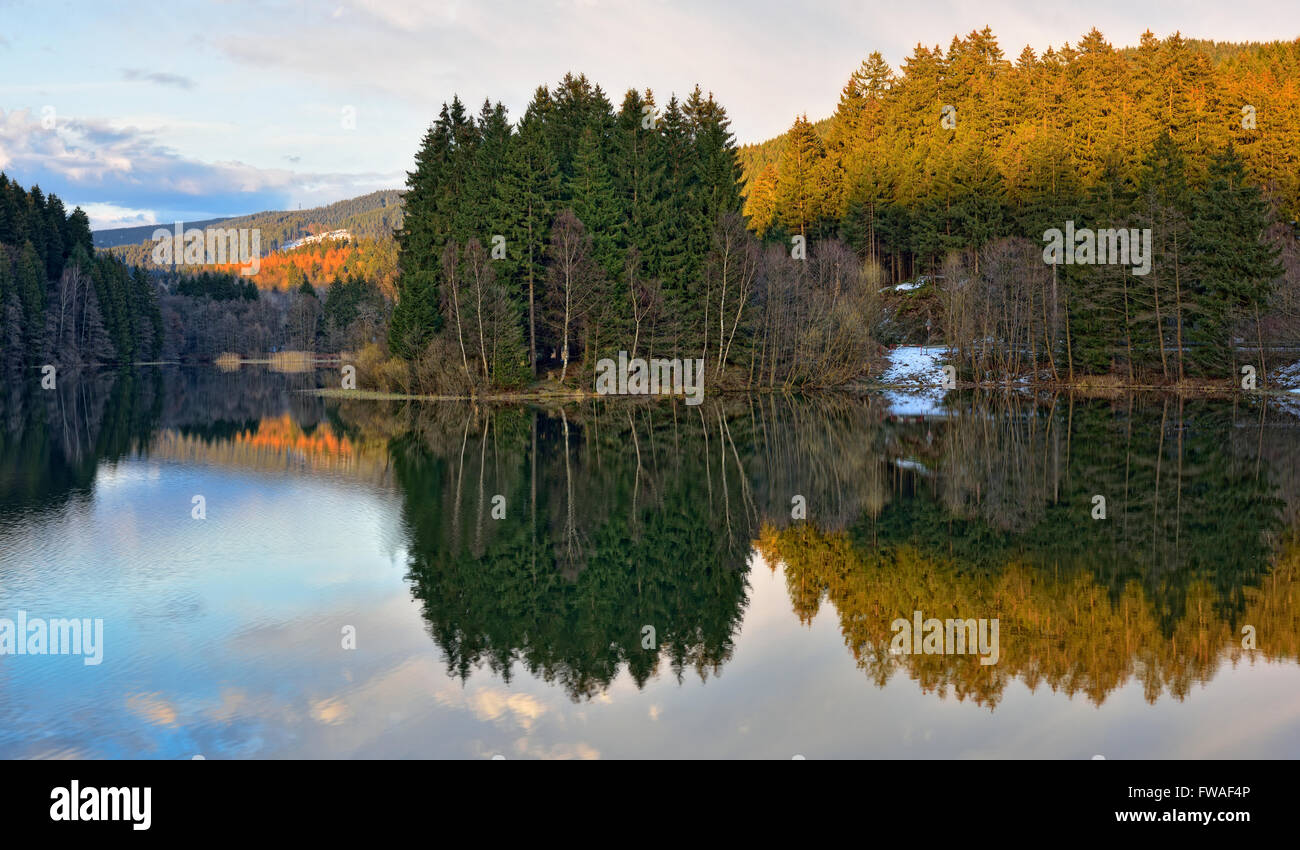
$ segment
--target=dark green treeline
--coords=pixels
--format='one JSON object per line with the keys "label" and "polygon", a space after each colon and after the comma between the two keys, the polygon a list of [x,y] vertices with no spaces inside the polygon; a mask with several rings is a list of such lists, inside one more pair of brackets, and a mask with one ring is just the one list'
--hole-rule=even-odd
{"label": "dark green treeline", "polygon": [[674,97],[660,106],[651,92],[628,91],[617,111],[601,89],[582,76],[567,75],[553,91],[541,86],[515,127],[500,104],[485,103],[476,118],[456,99],[446,105],[424,138],[408,180],[400,248],[399,294],[389,336],[392,351],[411,360],[420,357],[431,341],[442,337],[456,367],[500,385],[516,385],[530,379],[539,368],[565,367],[588,350],[639,347],[666,356],[698,352],[706,346],[708,299],[702,280],[715,229],[723,215],[740,213],[738,153],[724,108],[697,87],[684,102]]}
{"label": "dark green treeline", "polygon": [[161,347],[162,323],[155,290],[146,273],[107,256],[95,256],[88,218],[79,207],[69,215],[57,195],[45,196],[37,186],[28,191],[0,173],[0,367],[9,370],[48,364],[62,367],[101,363],[125,363],[156,358]]}

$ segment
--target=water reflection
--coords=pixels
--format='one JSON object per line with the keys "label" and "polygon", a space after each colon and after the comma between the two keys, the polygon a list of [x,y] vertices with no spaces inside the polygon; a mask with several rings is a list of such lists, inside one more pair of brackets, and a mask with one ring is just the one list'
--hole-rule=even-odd
{"label": "water reflection", "polygon": [[[756,518],[748,486],[725,430],[705,446],[706,429],[648,407],[560,412],[555,415],[517,408],[473,411],[447,407],[421,412],[409,432],[391,443],[397,480],[405,497],[403,515],[412,554],[410,578],[435,641],[445,653],[448,670],[464,679],[483,662],[508,681],[516,663],[582,699],[604,691],[624,665],[639,685],[656,672],[661,658],[679,679],[688,668],[706,678],[729,659],[746,600],[745,573]],[[503,495],[504,519],[492,519],[493,499]]]}
{"label": "water reflection", "polygon": [[[595,404],[557,413],[446,408],[420,412],[393,450],[412,543],[412,579],[450,671],[464,678],[482,661],[507,678],[515,662],[585,698],[605,688],[623,664],[641,684],[663,656],[678,678],[686,666],[713,673],[728,659],[745,604],[744,576],[751,540],[772,568],[783,565],[794,615],[808,623],[829,600],[857,663],[879,685],[902,669],[926,688],[993,705],[1012,676],[1099,701],[1130,677],[1140,678],[1150,701],[1165,691],[1179,697],[1243,655],[1240,626],[1253,625],[1261,658],[1295,658],[1297,653],[1293,481],[1296,423],[1216,401],[1197,401],[1193,415],[1175,398],[1128,398],[1118,401],[969,397],[942,420],[903,422],[868,400],[767,398],[684,409]],[[889,656],[890,622],[916,610],[938,618],[1000,617],[1005,660],[994,668],[954,655]],[[657,653],[640,647],[640,624],[657,624],[662,645]],[[488,518],[495,493],[517,508],[503,521]],[[795,497],[807,502],[807,523],[790,520]],[[1093,518],[1098,494],[1106,498],[1106,519]]]}
{"label": "water reflection", "polygon": [[[231,755],[355,753],[338,740],[298,739],[304,718],[329,728],[389,714],[402,700],[374,683],[435,652],[452,682],[550,688],[578,707],[608,702],[624,672],[638,692],[695,680],[720,699],[728,668],[764,670],[770,684],[746,686],[768,725],[780,725],[781,691],[803,661],[763,640],[815,640],[751,613],[763,564],[785,583],[786,623],[808,629],[830,617],[838,632],[838,670],[856,671],[860,692],[904,681],[922,701],[950,696],[998,712],[1014,683],[1100,705],[1132,683],[1148,703],[1180,702],[1227,667],[1268,661],[1293,669],[1300,654],[1299,419],[1272,406],[1154,396],[1107,399],[971,395],[951,397],[943,417],[900,417],[879,397],[710,397],[699,407],[603,400],[555,407],[338,402],[306,392],[333,376],[155,369],[61,380],[58,391],[6,386],[0,440],[0,617],[17,606],[108,609],[119,617],[115,637],[131,664],[105,683],[47,659],[23,667],[0,657],[0,680],[43,693],[48,704],[117,706],[97,727],[123,755],[141,752],[141,721],[162,736],[148,745],[160,754],[183,751],[198,728],[245,729],[239,741],[207,745]],[[927,617],[1000,619],[1000,662],[982,666],[974,655],[890,655],[891,622],[919,610]],[[53,722],[0,689],[0,754],[50,754],[32,735],[81,753],[85,719]],[[337,624],[361,622],[369,655],[339,658]],[[217,508],[201,528],[188,521],[188,495],[203,489]],[[403,597],[411,597],[424,648],[405,636]],[[516,691],[491,718],[532,716]],[[824,675],[801,686],[809,698],[844,687]],[[366,693],[340,694],[339,673]],[[86,526],[100,536],[93,544],[70,530]],[[1105,498],[1106,519],[1093,519],[1097,495]],[[181,633],[199,655],[177,654]],[[426,746],[455,755],[450,738]],[[132,475],[157,487],[123,488]],[[1247,626],[1258,649],[1242,648]]]}

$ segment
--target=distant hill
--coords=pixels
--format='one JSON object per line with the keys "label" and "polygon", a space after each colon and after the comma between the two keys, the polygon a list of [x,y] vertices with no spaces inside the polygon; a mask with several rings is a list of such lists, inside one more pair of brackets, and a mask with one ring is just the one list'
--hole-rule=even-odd
{"label": "distant hill", "polygon": [[[155,229],[162,227],[172,228],[173,222],[97,230],[92,232],[93,244],[96,249],[103,249],[131,245],[147,241],[152,241],[152,235]],[[218,218],[203,221],[185,222],[187,228],[193,227],[205,229],[216,226],[229,219]]]}
{"label": "distant hill", "polygon": [[[365,195],[306,210],[268,211],[242,216],[185,223],[186,228],[206,228],[214,227],[260,229],[260,249],[265,255],[278,250],[282,246],[318,232],[346,229],[356,239],[387,239],[402,222],[402,192],[397,190],[380,190]],[[93,231],[93,239],[96,249],[111,249],[130,263],[144,264],[153,248],[153,232],[160,227],[170,228],[173,222],[163,222],[159,224]]]}

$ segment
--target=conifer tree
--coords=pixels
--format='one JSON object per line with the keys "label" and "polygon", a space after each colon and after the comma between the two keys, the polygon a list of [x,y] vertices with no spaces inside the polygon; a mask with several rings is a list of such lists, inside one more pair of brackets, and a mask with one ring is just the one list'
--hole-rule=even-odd
{"label": "conifer tree", "polygon": [[[1150,289],[1156,339],[1153,343],[1160,356],[1162,376],[1182,381],[1186,373],[1185,353],[1187,344],[1201,335],[1198,330],[1208,330],[1209,325],[1202,321],[1201,310],[1208,305],[1184,298],[1189,202],[1185,157],[1169,132],[1165,131],[1159,135],[1144,161],[1138,182],[1138,220],[1152,230],[1152,270],[1144,281]],[[1172,348],[1176,359],[1171,363],[1165,353]]]}
{"label": "conifer tree", "polygon": [[44,263],[40,260],[37,250],[31,241],[26,241],[18,258],[15,277],[16,288],[22,307],[25,344],[30,354],[38,348],[44,325],[45,286]]}
{"label": "conifer tree", "polygon": [[449,229],[448,224],[438,213],[447,206],[439,201],[445,190],[445,176],[451,167],[452,121],[449,108],[444,104],[438,119],[427,131],[415,159],[415,169],[408,174],[402,227],[397,233],[399,272],[396,301],[389,329],[389,345],[392,351],[402,357],[413,357],[442,326],[442,317],[439,311],[438,273],[441,247]]}
{"label": "conifer tree", "polygon": [[681,308],[689,282],[689,223],[677,211],[692,208],[694,187],[692,178],[690,126],[678,99],[674,95],[669,101],[660,119],[660,142],[657,147],[658,159],[656,172],[662,175],[662,184],[657,196],[654,250],[647,258],[649,275],[662,281],[666,301]]}
{"label": "conifer tree", "polygon": [[659,135],[653,95],[649,90],[643,95],[631,88],[626,94],[615,122],[614,165],[613,172],[621,189],[621,202],[628,246],[638,251],[639,269],[644,266],[644,258],[653,253],[654,227],[662,186],[664,164],[658,155]]}
{"label": "conifer tree", "polygon": [[553,204],[559,193],[559,173],[547,135],[546,122],[551,103],[547,90],[540,86],[526,111],[511,145],[504,175],[501,213],[503,218],[509,258],[512,258],[516,288],[525,303],[528,334],[529,372],[535,376],[538,359],[537,304],[545,274],[544,260],[550,222],[553,216]]}
{"label": "conifer tree", "polygon": [[779,166],[776,190],[776,201],[779,220],[792,234],[796,233],[806,238],[810,227],[814,226],[821,214],[825,193],[819,164],[824,153],[821,141],[806,115],[799,116],[787,134],[786,143]]}
{"label": "conifer tree", "polygon": [[775,164],[768,164],[760,175],[752,182],[744,204],[744,213],[749,227],[755,231],[759,238],[763,238],[774,222],[776,215],[776,193],[777,171]]}
{"label": "conifer tree", "polygon": [[604,141],[594,127],[589,126],[583,132],[579,140],[567,193],[573,212],[583,224],[593,243],[593,258],[611,278],[617,276],[622,266],[622,250],[625,238],[623,209],[616,194],[606,158]]}
{"label": "conifer tree", "polygon": [[1260,325],[1262,306],[1268,302],[1274,283],[1284,270],[1277,262],[1279,250],[1263,240],[1270,212],[1258,189],[1247,182],[1243,163],[1230,143],[1212,157],[1207,181],[1193,199],[1187,260],[1199,296],[1206,304],[1197,338],[1202,344],[1190,353],[1193,360],[1203,368],[1221,372],[1235,365],[1231,330],[1235,323],[1247,318],[1254,324],[1259,361],[1255,368],[1266,376],[1265,352]]}
{"label": "conifer tree", "polygon": [[[509,162],[509,154],[512,142],[512,131],[505,108],[499,101],[494,107],[485,99],[478,120],[478,138],[471,169],[462,195],[468,211],[470,237],[490,245],[493,235],[504,235],[504,207],[507,189],[505,177]],[[508,271],[514,271],[507,258]]]}

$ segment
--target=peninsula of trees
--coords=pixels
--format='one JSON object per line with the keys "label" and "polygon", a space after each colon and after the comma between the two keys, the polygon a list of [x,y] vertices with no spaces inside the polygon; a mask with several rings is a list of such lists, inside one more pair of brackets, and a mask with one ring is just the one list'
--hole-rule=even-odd
{"label": "peninsula of trees", "polygon": [[868,326],[876,289],[862,274],[862,263],[839,239],[826,239],[804,259],[782,244],[763,246],[742,220],[739,155],[724,107],[697,87],[686,99],[658,103],[652,91],[628,90],[618,108],[583,76],[567,75],[554,90],[539,87],[516,127],[501,104],[484,103],[476,118],[455,98],[426,134],[409,176],[399,247],[398,294],[388,338],[392,352],[412,362],[415,388],[443,392],[522,386],[541,374],[590,386],[596,359],[627,350],[632,357],[702,358],[712,383],[739,387],[831,385],[863,374],[872,345]]}

